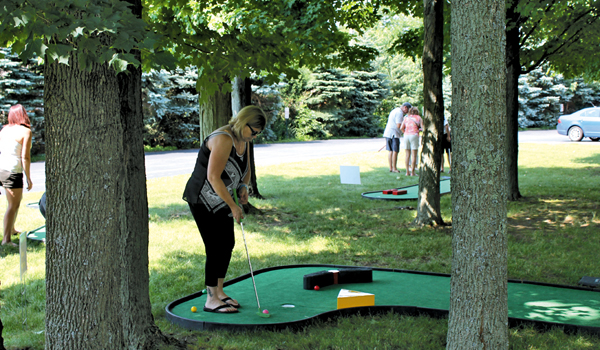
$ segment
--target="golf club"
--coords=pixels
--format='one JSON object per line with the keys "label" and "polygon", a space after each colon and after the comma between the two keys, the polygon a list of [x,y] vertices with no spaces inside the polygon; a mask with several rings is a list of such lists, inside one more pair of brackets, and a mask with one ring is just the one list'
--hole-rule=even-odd
{"label": "golf club", "polygon": [[[256,298],[257,302],[257,305],[259,310],[257,314],[261,317],[269,317],[271,316],[267,313],[263,313],[262,309],[261,308],[257,291],[253,270],[246,241],[243,223],[240,219],[240,224],[242,231],[243,239],[247,257],[248,262],[252,281]],[[237,190],[233,190],[235,202],[239,205],[238,201]]]}

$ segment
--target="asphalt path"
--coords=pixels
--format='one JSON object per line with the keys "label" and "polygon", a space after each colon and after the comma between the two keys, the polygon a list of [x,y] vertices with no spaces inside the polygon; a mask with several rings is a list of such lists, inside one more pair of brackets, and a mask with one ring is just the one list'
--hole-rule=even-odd
{"label": "asphalt path", "polygon": [[[366,138],[362,139],[329,140],[268,144],[261,144],[255,145],[255,161],[257,166],[262,166],[295,162],[369,151],[378,151],[385,143],[384,138]],[[184,150],[163,152],[153,152],[145,154],[146,174],[147,179],[186,174],[190,174],[193,170],[199,149]],[[555,144],[571,142],[568,137],[560,135],[554,130],[538,130],[534,131],[521,131],[518,135],[519,143],[542,143]],[[36,162],[31,164],[31,173],[33,184],[32,192],[45,190],[45,162]],[[579,142],[586,145],[600,147],[600,142],[592,142],[587,138]]]}

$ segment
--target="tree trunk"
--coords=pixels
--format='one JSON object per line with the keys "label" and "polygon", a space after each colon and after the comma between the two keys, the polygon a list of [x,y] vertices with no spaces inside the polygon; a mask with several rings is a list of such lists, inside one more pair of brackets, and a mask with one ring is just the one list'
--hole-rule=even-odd
{"label": "tree trunk", "polygon": [[[47,151],[46,168],[47,184],[46,313],[46,349],[152,349],[156,343],[167,341],[154,324],[149,296],[148,251],[148,213],[142,132],[141,70],[130,66],[127,73],[116,74],[107,64],[94,64],[89,72],[79,71],[75,53],[70,58],[69,65],[54,63],[44,65]],[[134,0],[134,8],[141,16],[141,1]]]}
{"label": "tree trunk", "polygon": [[6,350],[4,344],[3,335],[2,337],[3,325],[1,319],[0,320],[0,350]]}
{"label": "tree trunk", "polygon": [[[236,77],[234,81],[234,86],[232,94],[232,107],[234,115],[243,108],[251,104],[251,97],[252,93],[251,86],[251,78],[243,78]],[[263,198],[258,189],[254,153],[254,143],[250,141],[249,150],[251,172],[251,176],[249,190],[249,196],[262,199]],[[250,203],[244,205],[244,209],[246,213],[259,213],[260,211]]]}
{"label": "tree trunk", "polygon": [[440,205],[440,168],[442,156],[442,145],[444,109],[442,84],[443,46],[443,0],[424,0],[424,50],[422,59],[424,76],[424,102],[422,146],[419,179],[419,189],[417,215],[415,222],[418,225],[438,225],[443,224]]}
{"label": "tree trunk", "polygon": [[232,116],[232,106],[231,93],[221,93],[221,86],[213,95],[209,96],[207,101],[199,105],[200,141],[202,141],[215,130],[227,124],[230,120]]}
{"label": "tree trunk", "polygon": [[518,80],[521,73],[520,58],[520,26],[519,21],[520,15],[516,10],[519,0],[508,1],[506,14],[507,18],[506,37],[506,82],[507,134],[506,140],[507,146],[507,156],[508,188],[507,193],[509,201],[515,201],[522,197],[519,190],[518,179],[518,111],[519,107],[518,100]]}
{"label": "tree trunk", "polygon": [[452,74],[453,156],[452,209],[453,221],[451,294],[447,343],[447,349],[508,349],[507,266],[507,244],[506,231],[507,199],[506,126],[505,2],[501,0],[457,0],[452,3]]}

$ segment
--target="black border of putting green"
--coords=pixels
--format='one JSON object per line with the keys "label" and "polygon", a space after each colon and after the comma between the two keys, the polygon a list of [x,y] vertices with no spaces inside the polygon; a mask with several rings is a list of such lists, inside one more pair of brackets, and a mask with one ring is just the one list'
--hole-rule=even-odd
{"label": "black border of putting green", "polygon": [[[394,197],[381,198],[366,196],[369,194],[382,192],[382,190],[377,190],[379,191],[370,191],[361,193],[361,197],[372,200],[388,200],[393,201],[410,200],[414,200],[418,199],[417,197],[405,198],[400,197],[402,196]],[[414,184],[416,185],[411,185],[398,188],[395,188],[395,190],[401,190],[414,187],[418,187],[418,184]],[[440,182],[445,181],[450,181],[451,179],[452,178],[447,176],[445,177],[440,178]],[[447,192],[443,193],[440,193],[440,195],[445,195],[450,193],[452,192]]]}
{"label": "black border of putting green", "polygon": [[29,236],[30,234],[35,232],[43,228],[45,228],[46,225],[45,224],[33,230],[27,232],[27,238],[31,240],[38,241],[44,243],[46,242],[45,236],[43,239],[40,239],[36,237],[31,237]]}
{"label": "black border of putting green", "polygon": [[[299,330],[317,321],[326,321],[331,318],[358,315],[366,316],[393,312],[400,315],[413,316],[427,316],[435,318],[448,317],[448,310],[412,306],[389,305],[362,307],[334,310],[319,314],[307,319],[289,322],[270,324],[241,324],[198,321],[180,317],[171,312],[174,307],[204,294],[200,291],[176,300],[168,304],[165,309],[167,319],[174,324],[190,330],[222,330],[235,331],[264,330],[275,331],[287,329]],[[581,331],[600,336],[600,327],[580,326],[553,322],[539,321],[509,317],[509,324],[511,328],[529,325],[539,331],[547,331],[554,327],[562,328],[565,333],[571,334]],[[255,276],[262,273],[282,269],[309,267],[336,268],[354,268],[358,266],[318,264],[286,265],[266,268],[254,271]],[[509,283],[527,284],[596,292],[600,293],[600,289],[553,284],[521,280],[508,279]],[[450,277],[450,274],[397,269],[379,268],[371,268],[375,271],[397,272],[446,277]],[[239,277],[226,281],[224,287],[252,277],[250,273]]]}

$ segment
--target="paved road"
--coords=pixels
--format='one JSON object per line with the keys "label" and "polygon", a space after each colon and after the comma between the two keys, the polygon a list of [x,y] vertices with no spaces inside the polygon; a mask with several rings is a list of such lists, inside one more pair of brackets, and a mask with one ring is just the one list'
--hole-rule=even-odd
{"label": "paved road", "polygon": [[[384,138],[372,138],[370,139],[333,140],[320,141],[300,142],[255,145],[255,157],[256,165],[260,166],[293,162],[367,151],[378,151],[384,144]],[[147,178],[156,178],[191,173],[195,163],[198,149],[176,151],[149,153],[145,155]],[[539,131],[525,131],[519,132],[519,143],[571,143],[568,137],[560,135],[554,130],[543,130]],[[45,175],[44,162],[32,163],[31,172],[34,185],[32,191],[44,191]],[[600,147],[600,142],[592,142],[587,138],[580,143],[587,145]]]}

